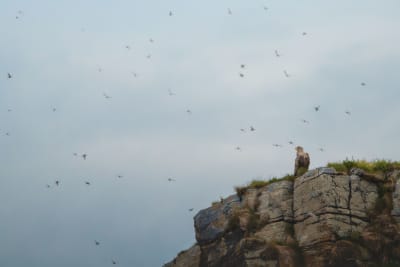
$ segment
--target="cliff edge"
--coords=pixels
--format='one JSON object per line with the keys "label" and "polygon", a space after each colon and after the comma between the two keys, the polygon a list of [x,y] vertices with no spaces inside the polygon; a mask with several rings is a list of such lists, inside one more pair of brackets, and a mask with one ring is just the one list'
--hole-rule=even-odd
{"label": "cliff edge", "polygon": [[309,171],[297,178],[289,176],[282,179],[237,189],[237,194],[228,197],[199,212],[194,218],[194,224],[197,243],[186,251],[180,252],[174,260],[164,265],[166,267],[254,267],[266,266],[270,267],[371,266],[400,266],[400,169],[392,168],[372,173],[356,167],[349,168],[344,171],[339,168],[325,167]]}

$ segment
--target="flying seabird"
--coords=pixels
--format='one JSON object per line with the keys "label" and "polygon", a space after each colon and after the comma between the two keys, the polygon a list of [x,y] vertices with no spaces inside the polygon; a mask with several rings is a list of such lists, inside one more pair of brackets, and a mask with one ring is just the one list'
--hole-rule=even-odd
{"label": "flying seabird", "polygon": [[95,245],[98,246],[100,245],[100,242],[96,240],[95,241]]}
{"label": "flying seabird", "polygon": [[86,160],[87,154],[82,154],[82,158],[85,160]]}
{"label": "flying seabird", "polygon": [[350,116],[351,114],[351,112],[347,110],[346,109],[345,113]]}
{"label": "flying seabird", "polygon": [[103,95],[106,99],[110,99],[113,98],[105,93],[103,93]]}
{"label": "flying seabird", "polygon": [[172,178],[168,178],[168,181],[171,182],[176,181],[176,180]]}
{"label": "flying seabird", "polygon": [[250,126],[250,131],[255,131],[255,128],[252,126]]}
{"label": "flying seabird", "polygon": [[55,182],[56,186],[59,186],[60,183],[57,179]]}
{"label": "flying seabird", "polygon": [[273,144],[274,147],[282,147],[282,145],[278,144]]}
{"label": "flying seabird", "polygon": [[244,74],[243,73],[239,73],[239,75],[242,79],[244,76]]}
{"label": "flying seabird", "polygon": [[10,73],[8,73],[7,76],[10,80],[12,78],[12,74]]}
{"label": "flying seabird", "polygon": [[319,111],[320,107],[320,105],[316,106],[314,108],[316,112]]}
{"label": "flying seabird", "polygon": [[303,123],[307,123],[308,125],[309,121],[308,120],[302,119],[301,120]]}
{"label": "flying seabird", "polygon": [[91,183],[87,181],[84,183],[87,185],[91,185]]}

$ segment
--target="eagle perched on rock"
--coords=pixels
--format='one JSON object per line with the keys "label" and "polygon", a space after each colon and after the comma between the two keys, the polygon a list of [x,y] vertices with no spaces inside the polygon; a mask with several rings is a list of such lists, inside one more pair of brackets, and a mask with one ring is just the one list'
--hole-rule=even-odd
{"label": "eagle perched on rock", "polygon": [[295,176],[299,176],[303,174],[308,170],[310,162],[310,158],[308,153],[304,152],[303,147],[299,146],[296,147],[297,155],[295,161],[294,177]]}

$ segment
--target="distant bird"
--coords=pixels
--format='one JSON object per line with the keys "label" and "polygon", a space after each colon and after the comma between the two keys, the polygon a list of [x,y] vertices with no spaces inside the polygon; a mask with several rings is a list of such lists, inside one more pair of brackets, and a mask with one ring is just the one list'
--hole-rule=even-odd
{"label": "distant bird", "polygon": [[363,82],[362,81],[361,86],[366,86],[366,84],[367,83]]}
{"label": "distant bird", "polygon": [[78,156],[78,154],[77,153],[73,153],[74,156]]}
{"label": "distant bird", "polygon": [[169,13],[169,16],[173,16],[173,12],[171,10]]}
{"label": "distant bird", "polygon": [[308,124],[310,122],[308,120],[302,119],[301,121],[304,123]]}
{"label": "distant bird", "polygon": [[45,187],[50,188],[50,185],[48,184],[45,185],[47,186]]}
{"label": "distant bird", "polygon": [[314,108],[316,112],[318,112],[320,108],[320,105],[316,106]]}
{"label": "distant bird", "polygon": [[307,35],[307,32],[302,32],[303,37],[304,36]]}
{"label": "distant bird", "polygon": [[118,178],[123,178],[123,175],[117,175]]}
{"label": "distant bird", "polygon": [[87,181],[84,183],[87,185],[91,185],[91,183]]}
{"label": "distant bird", "polygon": [[87,154],[82,154],[82,157],[85,161],[87,157]]}
{"label": "distant bird", "polygon": [[13,77],[11,73],[7,73],[8,80],[9,79],[11,79]]}
{"label": "distant bird", "polygon": [[244,76],[244,74],[243,73],[239,73],[239,75],[242,79]]}
{"label": "distant bird", "polygon": [[95,241],[95,245],[98,246],[100,245],[100,242],[96,240]]}
{"label": "distant bird", "polygon": [[137,77],[137,73],[135,72],[131,72],[134,77],[136,78]]}
{"label": "distant bird", "polygon": [[269,8],[265,6],[263,7],[266,12]]}
{"label": "distant bird", "polygon": [[171,182],[176,181],[176,180],[172,178],[168,178],[168,181]]}
{"label": "distant bird", "polygon": [[187,109],[186,111],[190,116],[192,113],[193,112],[189,109]]}
{"label": "distant bird", "polygon": [[149,54],[145,57],[148,59],[150,59],[152,55],[150,54]]}
{"label": "distant bird", "polygon": [[232,12],[230,8],[227,9],[229,15],[232,15]]}
{"label": "distant bird", "polygon": [[243,70],[245,68],[245,64],[241,64],[240,66]]}
{"label": "distant bird", "polygon": [[54,113],[56,110],[56,108],[53,107],[52,110]]}
{"label": "distant bird", "polygon": [[245,132],[246,132],[246,130],[242,128],[241,127],[240,131]]}
{"label": "distant bird", "polygon": [[289,73],[285,70],[283,72],[285,76],[285,77],[289,78],[290,77]]}
{"label": "distant bird", "polygon": [[275,55],[276,57],[280,57],[281,56],[278,51],[279,50],[275,50]]}
{"label": "distant bird", "polygon": [[171,89],[168,89],[168,92],[169,96],[175,96],[176,94],[171,91]]}
{"label": "distant bird", "polygon": [[241,147],[238,146],[234,148],[237,150],[238,151],[242,151]]}
{"label": "distant bird", "polygon": [[151,38],[150,37],[149,42],[154,43],[154,40]]}
{"label": "distant bird", "polygon": [[195,209],[192,208],[190,208],[189,211],[191,212]]}
{"label": "distant bird", "polygon": [[130,50],[132,48],[128,45],[127,45],[124,47],[128,50]]}
{"label": "distant bird", "polygon": [[293,145],[295,143],[292,141],[287,142],[291,145]]}
{"label": "distant bird", "polygon": [[10,112],[13,110],[11,109],[6,110],[9,112]]}
{"label": "distant bird", "polygon": [[118,263],[114,260],[112,260],[112,264],[115,265]]}
{"label": "distant bird", "polygon": [[279,147],[284,147],[282,145],[278,144],[273,144],[273,146],[278,148]]}
{"label": "distant bird", "polygon": [[56,186],[59,186],[60,183],[57,179],[55,182]]}
{"label": "distant bird", "polygon": [[351,114],[351,112],[347,110],[346,109],[345,113],[350,116]]}
{"label": "distant bird", "polygon": [[319,151],[324,152],[324,149],[323,148],[319,148]]}
{"label": "distant bird", "polygon": [[250,131],[255,131],[255,128],[252,126],[250,126]]}
{"label": "distant bird", "polygon": [[113,98],[105,93],[103,93],[103,95],[106,99],[110,99]]}
{"label": "distant bird", "polygon": [[7,133],[4,135],[9,136],[10,136],[10,133],[9,132],[5,132]]}

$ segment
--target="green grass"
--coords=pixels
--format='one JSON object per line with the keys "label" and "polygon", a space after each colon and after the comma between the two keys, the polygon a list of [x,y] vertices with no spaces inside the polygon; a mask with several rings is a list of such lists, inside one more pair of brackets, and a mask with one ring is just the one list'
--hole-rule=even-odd
{"label": "green grass", "polygon": [[400,169],[400,162],[396,161],[386,160],[382,159],[372,160],[374,161],[358,160],[352,160],[346,159],[345,161],[339,162],[328,163],[327,166],[335,169],[339,172],[342,172],[349,173],[352,168],[359,168],[367,172],[372,173],[385,173],[396,169]]}
{"label": "green grass", "polygon": [[268,180],[254,180],[248,183],[247,185],[243,186],[239,186],[235,187],[235,190],[237,194],[240,198],[245,195],[247,190],[250,189],[258,189],[277,182],[284,181],[292,181],[292,183],[295,179],[295,176],[288,174],[280,178],[274,177]]}

